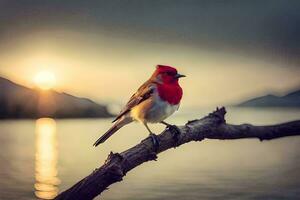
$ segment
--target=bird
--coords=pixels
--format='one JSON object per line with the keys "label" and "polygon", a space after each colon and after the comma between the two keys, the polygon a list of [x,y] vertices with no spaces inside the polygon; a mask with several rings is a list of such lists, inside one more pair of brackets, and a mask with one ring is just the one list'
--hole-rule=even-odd
{"label": "bird", "polygon": [[145,126],[148,131],[153,143],[157,149],[159,145],[158,137],[152,132],[148,126],[148,123],[161,123],[165,125],[174,131],[175,135],[180,133],[179,129],[174,125],[172,125],[164,121],[168,117],[178,110],[183,94],[183,90],[179,84],[179,79],[186,76],[178,73],[176,68],[171,66],[165,65],[157,65],[155,71],[147,81],[139,87],[137,91],[133,94],[127,103],[116,117],[112,122],[114,123],[111,128],[100,137],[94,144],[95,147],[104,142],[122,127],[132,122],[136,121],[140,122]]}

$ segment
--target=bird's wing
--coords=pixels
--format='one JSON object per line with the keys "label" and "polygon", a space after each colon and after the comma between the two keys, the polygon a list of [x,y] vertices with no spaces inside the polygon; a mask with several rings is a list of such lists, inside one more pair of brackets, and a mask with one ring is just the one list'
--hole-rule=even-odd
{"label": "bird's wing", "polygon": [[154,83],[150,80],[146,82],[137,90],[137,92],[132,95],[130,99],[121,111],[117,116],[112,122],[114,122],[116,121],[131,110],[133,107],[139,104],[150,97],[152,94],[154,90]]}

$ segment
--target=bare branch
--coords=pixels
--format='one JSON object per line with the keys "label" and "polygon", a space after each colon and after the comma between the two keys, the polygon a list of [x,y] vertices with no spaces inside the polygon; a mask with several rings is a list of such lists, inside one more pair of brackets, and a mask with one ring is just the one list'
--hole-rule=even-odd
{"label": "bare branch", "polygon": [[226,111],[224,107],[222,107],[202,119],[190,121],[183,126],[179,127],[181,133],[179,136],[178,141],[175,141],[172,132],[167,129],[160,134],[158,136],[160,143],[159,149],[156,152],[150,138],[147,138],[135,146],[119,154],[117,153],[111,153],[105,162],[102,166],[67,190],[58,195],[55,199],[58,200],[89,200],[94,198],[105,190],[106,190],[109,185],[121,181],[128,171],[145,162],[156,159],[158,153],[165,151],[171,148],[176,147],[191,141],[200,141],[206,138],[211,139],[232,139],[253,138],[257,138],[261,140],[268,140],[288,136],[300,135],[300,120],[286,123],[269,126],[254,126],[249,124],[235,125],[226,124],[225,118]]}

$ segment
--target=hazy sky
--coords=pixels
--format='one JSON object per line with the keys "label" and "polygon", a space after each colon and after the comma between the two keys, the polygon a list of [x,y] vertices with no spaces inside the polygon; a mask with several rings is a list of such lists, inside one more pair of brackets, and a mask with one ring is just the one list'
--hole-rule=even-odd
{"label": "hazy sky", "polygon": [[22,84],[32,87],[35,74],[43,70],[53,71],[57,77],[57,90],[66,91],[76,95],[89,97],[97,101],[102,101],[124,103],[140,84],[150,76],[156,64],[164,64],[176,66],[180,72],[188,76],[180,81],[184,89],[184,99],[183,106],[219,105],[238,101],[247,97],[271,91],[283,92],[300,86],[300,1],[296,0],[243,1],[233,0],[216,1],[142,0],[71,1],[45,0],[0,0],[0,75]]}

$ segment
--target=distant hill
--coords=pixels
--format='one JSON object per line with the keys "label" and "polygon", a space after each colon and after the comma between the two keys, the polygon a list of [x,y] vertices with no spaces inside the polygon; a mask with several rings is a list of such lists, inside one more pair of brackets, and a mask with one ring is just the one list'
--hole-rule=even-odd
{"label": "distant hill", "polygon": [[52,90],[44,91],[36,89],[31,89],[17,84],[7,79],[0,77],[0,119],[13,118],[38,118],[42,117],[63,118],[77,118],[108,117],[112,116],[108,111],[106,106],[98,104],[88,99],[76,97],[66,93],[60,93],[56,91]]}
{"label": "distant hill", "polygon": [[295,91],[283,96],[269,95],[258,97],[248,100],[237,105],[237,106],[250,107],[300,107],[300,90],[296,90],[298,91]]}

